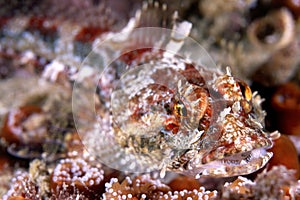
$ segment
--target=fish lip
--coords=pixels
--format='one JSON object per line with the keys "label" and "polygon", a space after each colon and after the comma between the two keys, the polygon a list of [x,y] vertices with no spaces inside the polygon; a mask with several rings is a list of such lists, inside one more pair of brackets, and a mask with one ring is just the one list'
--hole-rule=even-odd
{"label": "fish lip", "polygon": [[[220,159],[212,161],[207,164],[191,167],[195,169],[189,171],[194,172],[192,175],[204,177],[229,177],[250,174],[262,168],[266,165],[273,155],[273,153],[268,151],[264,148],[259,148],[251,151],[245,152],[240,153]],[[239,157],[245,153],[249,155],[244,158]]]}

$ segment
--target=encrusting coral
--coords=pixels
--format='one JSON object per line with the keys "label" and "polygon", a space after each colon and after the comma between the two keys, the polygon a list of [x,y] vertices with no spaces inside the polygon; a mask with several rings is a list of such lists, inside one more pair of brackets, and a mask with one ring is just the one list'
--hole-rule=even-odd
{"label": "encrusting coral", "polygon": [[101,190],[102,182],[104,178],[104,171],[99,166],[97,167],[90,166],[87,162],[82,159],[76,158],[78,159],[65,159],[61,160],[54,169],[52,174],[50,176],[50,185],[51,191],[55,196],[59,196],[62,194],[68,194],[71,196],[75,194],[80,194],[88,198],[94,199],[99,195],[97,191]]}
{"label": "encrusting coral", "polygon": [[175,199],[173,198],[180,199],[217,199],[217,192],[215,191],[211,192],[206,190],[202,187],[201,188],[188,191],[189,190],[175,191],[171,191],[170,187],[162,183],[158,180],[151,179],[148,175],[144,175],[142,176],[138,176],[133,179],[128,177],[120,183],[114,177],[110,182],[106,184],[106,191],[103,195],[104,199],[159,199]]}
{"label": "encrusting coral", "polygon": [[106,188],[106,192],[102,195],[104,199],[179,199],[189,199],[193,200],[200,199],[262,199],[266,200],[269,199],[285,199],[283,198],[292,199],[299,198],[299,184],[294,177],[293,170],[288,170],[282,166],[275,167],[269,171],[265,171],[258,175],[256,179],[253,181],[243,177],[239,177],[234,181],[230,183],[225,183],[220,191],[206,191],[202,186],[197,189],[189,190],[184,189],[179,191],[171,190],[168,186],[162,183],[158,180],[152,179],[148,176],[138,176],[132,179],[128,177],[124,180],[120,182],[114,177],[109,183],[105,184]]}

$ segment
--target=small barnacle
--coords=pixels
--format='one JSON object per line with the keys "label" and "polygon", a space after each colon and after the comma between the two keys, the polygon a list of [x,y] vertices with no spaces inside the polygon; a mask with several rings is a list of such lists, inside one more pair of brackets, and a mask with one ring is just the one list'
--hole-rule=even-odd
{"label": "small barnacle", "polygon": [[262,64],[259,68],[252,76],[254,81],[256,81],[263,84],[267,86],[272,85],[278,85],[286,82],[292,78],[297,69],[297,67],[299,63],[298,55],[300,51],[297,38],[294,38],[293,41],[284,48],[275,52],[271,56],[267,62]]}
{"label": "small barnacle", "polygon": [[290,12],[286,9],[281,9],[268,14],[265,18],[258,19],[251,23],[247,30],[247,33],[251,44],[259,48],[271,51],[279,50],[287,46],[294,39],[295,33],[294,21],[292,17]]}
{"label": "small barnacle", "polygon": [[286,9],[281,9],[268,14],[265,18],[259,19],[251,23],[248,29],[248,36],[251,44],[261,50],[268,51],[270,54],[270,58],[266,61],[260,65],[260,66],[252,76],[255,81],[262,83],[265,85],[276,85],[285,82],[291,78],[296,69],[299,62],[298,56],[299,50],[298,41],[296,35],[295,22],[290,12]]}
{"label": "small barnacle", "polygon": [[84,196],[90,198],[94,198],[99,197],[100,194],[98,193],[103,185],[102,181],[104,177],[104,172],[100,167],[92,166],[84,160],[79,158],[73,159],[66,158],[68,159],[63,159],[57,164],[52,173],[50,177],[50,184],[51,192],[58,197],[63,194],[69,195],[71,196],[76,194]]}

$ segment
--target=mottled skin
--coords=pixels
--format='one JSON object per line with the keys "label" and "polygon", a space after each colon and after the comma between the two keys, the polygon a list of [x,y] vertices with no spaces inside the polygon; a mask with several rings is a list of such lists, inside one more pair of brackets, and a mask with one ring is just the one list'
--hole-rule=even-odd
{"label": "mottled skin", "polygon": [[[129,153],[136,155],[142,154],[146,159],[145,164],[158,164],[163,176],[165,170],[181,172],[194,175],[201,174],[211,176],[232,176],[251,173],[265,165],[272,155],[264,150],[271,147],[272,143],[267,133],[263,131],[264,112],[260,109],[260,97],[252,94],[251,90],[247,84],[233,77],[228,69],[226,74],[207,70],[197,71],[195,66],[186,63],[184,69],[170,69],[166,66],[162,71],[154,69],[156,65],[166,65],[163,61],[157,60],[149,67],[145,67],[143,74],[147,74],[142,80],[149,80],[149,83],[132,90],[132,85],[127,88],[126,84],[131,81],[125,81],[119,92],[127,89],[131,91],[128,100],[113,111],[114,115],[123,117],[116,117],[115,129],[116,141]],[[170,72],[174,73],[174,84],[160,83],[153,79],[163,72],[167,74]],[[178,58],[177,62],[185,62]],[[127,94],[120,92],[121,96]],[[135,79],[140,79],[137,74]],[[114,101],[118,104],[122,102]],[[126,112],[128,116],[124,118]]]}

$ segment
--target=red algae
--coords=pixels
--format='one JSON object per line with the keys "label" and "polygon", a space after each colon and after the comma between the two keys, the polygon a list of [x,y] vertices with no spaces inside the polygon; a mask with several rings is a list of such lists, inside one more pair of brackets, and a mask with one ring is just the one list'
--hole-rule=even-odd
{"label": "red algae", "polygon": [[290,135],[300,135],[300,87],[296,84],[291,82],[285,84],[278,87],[272,98],[272,106],[274,109],[276,113],[276,124],[280,132]]}
{"label": "red algae", "polygon": [[200,182],[196,179],[192,177],[182,175],[178,175],[172,180],[168,184],[169,187],[174,191],[190,190],[199,189],[201,186]]}
{"label": "red algae", "polygon": [[285,135],[281,134],[280,138],[274,140],[274,144],[272,148],[267,151],[269,151],[273,152],[273,156],[270,160],[267,166],[267,169],[271,169],[272,167],[280,165],[283,165],[288,169],[296,170],[295,171],[294,175],[296,179],[298,179],[300,174],[300,167],[298,157],[298,153],[292,141]]}

